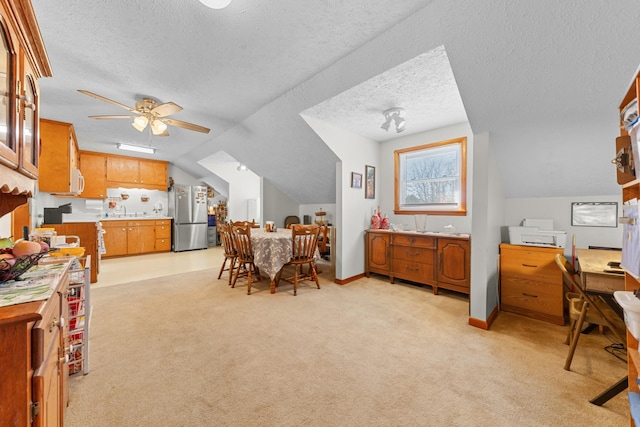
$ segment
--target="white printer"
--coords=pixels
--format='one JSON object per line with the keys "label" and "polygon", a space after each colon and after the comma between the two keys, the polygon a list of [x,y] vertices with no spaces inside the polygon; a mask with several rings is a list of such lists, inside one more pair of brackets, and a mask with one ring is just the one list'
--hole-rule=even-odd
{"label": "white printer", "polygon": [[508,226],[510,244],[519,245],[544,246],[563,248],[566,246],[567,233],[564,231],[553,230],[553,219],[524,219],[521,226]]}

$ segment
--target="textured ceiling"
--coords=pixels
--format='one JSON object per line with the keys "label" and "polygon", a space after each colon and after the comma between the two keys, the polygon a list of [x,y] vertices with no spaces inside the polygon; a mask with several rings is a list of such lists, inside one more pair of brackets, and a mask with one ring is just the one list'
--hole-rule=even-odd
{"label": "textured ceiling", "polygon": [[[335,156],[299,116],[306,114],[379,141],[464,120],[464,110],[474,132],[489,132],[507,197],[542,197],[616,194],[615,172],[609,161],[613,157],[617,107],[640,61],[640,44],[627,42],[636,31],[640,10],[634,0],[620,0],[614,3],[595,0],[486,0],[409,0],[392,4],[377,0],[272,0],[234,0],[226,10],[211,10],[194,0],[175,2],[109,0],[32,0],[55,76],[42,80],[41,116],[74,124],[81,149],[114,152],[115,142],[149,143],[149,137],[134,130],[126,121],[95,121],[88,115],[121,114],[126,111],[78,93],[76,89],[86,89],[128,105],[145,96],[177,103],[185,109],[173,117],[212,128],[208,135],[170,127],[171,136],[150,140],[159,150],[155,157],[169,160],[200,178],[213,173],[200,162],[222,151],[266,178],[299,203],[335,203]],[[383,109],[399,106],[407,109],[407,131],[401,134],[382,132]],[[313,159],[314,168],[307,168],[307,159]]]}

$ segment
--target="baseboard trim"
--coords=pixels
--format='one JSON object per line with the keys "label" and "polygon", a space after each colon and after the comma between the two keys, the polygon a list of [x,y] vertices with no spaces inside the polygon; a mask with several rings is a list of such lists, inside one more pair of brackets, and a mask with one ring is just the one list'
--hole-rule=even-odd
{"label": "baseboard trim", "polygon": [[334,283],[342,285],[347,284],[354,281],[365,277],[365,274],[363,273],[360,274],[346,279],[334,279]]}
{"label": "baseboard trim", "polygon": [[497,316],[498,312],[498,307],[496,306],[489,316],[487,320],[486,321],[470,317],[469,320],[469,325],[480,328],[480,329],[489,330],[490,327],[493,322]]}

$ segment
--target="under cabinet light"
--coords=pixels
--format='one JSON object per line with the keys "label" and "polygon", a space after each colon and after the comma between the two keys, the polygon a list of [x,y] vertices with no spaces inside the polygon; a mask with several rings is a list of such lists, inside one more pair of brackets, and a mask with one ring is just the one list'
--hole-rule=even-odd
{"label": "under cabinet light", "polygon": [[117,146],[118,149],[132,151],[144,153],[149,154],[154,154],[155,152],[155,148],[126,144],[122,143],[118,143]]}

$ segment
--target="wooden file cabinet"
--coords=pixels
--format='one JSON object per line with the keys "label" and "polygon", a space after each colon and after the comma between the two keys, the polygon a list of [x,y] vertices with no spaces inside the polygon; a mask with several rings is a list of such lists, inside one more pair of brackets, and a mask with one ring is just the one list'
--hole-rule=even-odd
{"label": "wooden file cabinet", "polygon": [[560,325],[564,325],[564,306],[562,273],[555,263],[555,255],[564,253],[562,248],[541,247],[500,244],[500,275],[501,291],[500,295],[502,311],[519,314]]}

